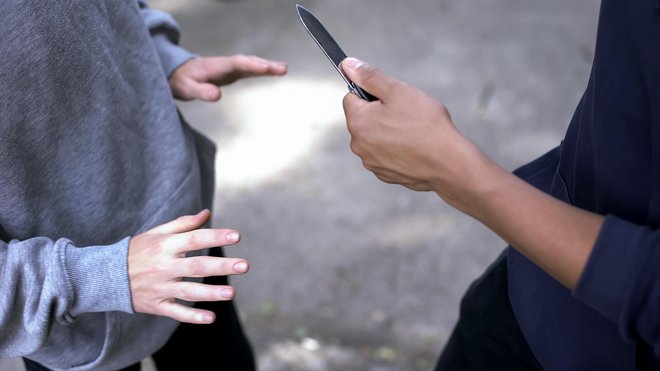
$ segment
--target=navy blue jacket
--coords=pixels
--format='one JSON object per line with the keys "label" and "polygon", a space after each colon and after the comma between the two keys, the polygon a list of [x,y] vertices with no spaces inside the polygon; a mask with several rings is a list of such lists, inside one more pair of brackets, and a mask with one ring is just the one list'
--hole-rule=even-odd
{"label": "navy blue jacket", "polygon": [[522,330],[537,358],[546,370],[605,370],[660,369],[660,0],[602,0],[595,55],[590,80],[561,145],[539,159],[517,170],[516,174],[548,193],[575,206],[607,216],[586,267],[574,292],[559,284],[520,254],[511,249],[509,255],[509,289],[513,308]]}

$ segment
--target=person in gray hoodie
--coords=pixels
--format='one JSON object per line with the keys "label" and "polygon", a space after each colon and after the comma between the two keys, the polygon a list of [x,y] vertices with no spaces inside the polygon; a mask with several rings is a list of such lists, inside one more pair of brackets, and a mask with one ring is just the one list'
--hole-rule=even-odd
{"label": "person in gray hoodie", "polygon": [[187,125],[179,113],[174,99],[219,100],[219,87],[249,76],[286,74],[286,64],[250,56],[196,57],[178,46],[178,26],[168,14],[149,8],[145,2],[133,0],[40,1],[7,0],[0,14],[0,146],[0,358],[23,357],[29,370],[98,370],[139,369],[139,361],[152,355],[159,369],[200,369],[204,364],[214,369],[247,370],[255,368],[252,354],[231,302],[236,290],[227,283],[226,276],[246,273],[249,264],[242,258],[223,258],[219,246],[234,245],[241,239],[236,230],[208,228],[212,203],[214,143]]}

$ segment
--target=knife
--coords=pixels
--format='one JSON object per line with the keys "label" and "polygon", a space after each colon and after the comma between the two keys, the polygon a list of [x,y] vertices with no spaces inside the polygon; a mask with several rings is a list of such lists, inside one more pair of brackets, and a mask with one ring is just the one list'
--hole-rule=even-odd
{"label": "knife", "polygon": [[301,5],[297,4],[296,7],[298,15],[304,27],[316,43],[332,63],[335,68],[348,86],[349,91],[368,101],[374,101],[378,99],[358,86],[347,78],[340,68],[340,64],[347,56],[330,34],[316,17]]}

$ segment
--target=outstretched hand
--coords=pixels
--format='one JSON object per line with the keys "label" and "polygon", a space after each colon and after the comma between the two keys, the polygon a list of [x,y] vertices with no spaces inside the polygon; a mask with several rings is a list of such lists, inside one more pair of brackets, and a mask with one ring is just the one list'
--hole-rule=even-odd
{"label": "outstretched hand", "polygon": [[287,68],[286,63],[269,60],[254,56],[235,55],[233,56],[203,57],[190,59],[177,68],[169,78],[169,84],[175,98],[183,100],[199,99],[205,101],[218,101],[221,97],[221,91],[219,87],[231,84],[239,79],[256,76],[280,76],[286,74]]}
{"label": "outstretched hand", "polygon": [[170,222],[163,224],[132,238],[129,243],[128,269],[134,312],[171,317],[178,321],[199,324],[210,324],[216,319],[213,312],[186,306],[175,301],[178,299],[190,302],[231,300],[235,294],[235,290],[232,286],[212,285],[182,280],[184,278],[196,278],[244,274],[248,269],[248,263],[243,259],[206,256],[186,257],[186,253],[213,247],[233,245],[239,242],[240,237],[237,231],[225,229],[200,229],[209,219],[210,213],[207,209],[195,215],[183,216]]}

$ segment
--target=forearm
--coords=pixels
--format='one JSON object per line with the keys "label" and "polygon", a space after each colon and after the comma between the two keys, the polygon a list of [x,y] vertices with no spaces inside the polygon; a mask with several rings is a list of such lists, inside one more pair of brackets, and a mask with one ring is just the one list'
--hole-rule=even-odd
{"label": "forearm", "polygon": [[53,327],[56,323],[71,325],[79,315],[95,312],[117,311],[132,312],[126,260],[127,242],[123,240],[113,245],[102,246],[76,247],[67,239],[52,240],[44,237],[37,237],[21,241],[13,240],[8,243],[0,241],[0,258],[3,262],[0,266],[0,310],[3,314],[0,319],[0,357],[9,357],[20,356],[34,352],[39,349],[50,335]]}
{"label": "forearm", "polygon": [[603,224],[604,217],[578,208],[547,195],[487,159],[480,168],[480,181],[474,185],[465,187],[455,205],[462,211],[478,220],[559,281],[570,289],[574,289],[582,273]]}
{"label": "forearm", "polygon": [[342,65],[349,78],[382,100],[375,102],[366,102],[349,93],[345,98],[344,104],[349,130],[352,137],[351,148],[362,160],[364,166],[385,182],[399,184],[418,191],[434,191],[448,203],[480,221],[570,289],[575,287],[593,248],[603,222],[603,217],[573,207],[543,193],[497,165],[455,127],[446,108],[434,99],[413,87],[389,77],[376,69],[355,59],[347,59]]}

